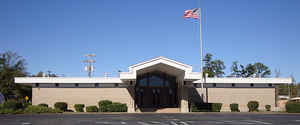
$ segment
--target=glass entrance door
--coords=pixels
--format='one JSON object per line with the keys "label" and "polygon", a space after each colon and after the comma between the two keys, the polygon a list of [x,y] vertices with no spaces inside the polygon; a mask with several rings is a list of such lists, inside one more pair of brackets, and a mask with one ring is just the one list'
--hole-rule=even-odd
{"label": "glass entrance door", "polygon": [[157,72],[154,72],[146,74],[139,76],[138,77],[137,84],[135,89],[136,93],[135,100],[138,107],[149,108],[171,107],[178,107],[177,96],[177,90],[176,77],[170,76],[163,73]]}

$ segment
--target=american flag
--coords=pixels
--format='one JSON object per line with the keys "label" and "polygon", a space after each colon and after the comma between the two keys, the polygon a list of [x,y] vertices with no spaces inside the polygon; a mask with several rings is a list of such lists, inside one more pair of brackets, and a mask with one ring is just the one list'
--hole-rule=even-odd
{"label": "american flag", "polygon": [[200,15],[199,10],[201,9],[197,8],[193,8],[195,9],[189,9],[184,11],[184,16],[182,17],[187,18],[191,18],[198,19],[199,17],[199,13]]}

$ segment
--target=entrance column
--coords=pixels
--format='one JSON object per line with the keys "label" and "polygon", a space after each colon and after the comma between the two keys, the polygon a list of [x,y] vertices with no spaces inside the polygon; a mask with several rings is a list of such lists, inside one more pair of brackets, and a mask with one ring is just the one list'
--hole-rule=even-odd
{"label": "entrance column", "polygon": [[179,83],[180,87],[181,96],[180,101],[180,112],[185,113],[189,112],[188,103],[188,88],[184,86],[184,82],[182,81]]}
{"label": "entrance column", "polygon": [[130,81],[130,83],[127,88],[128,88],[129,94],[130,92],[131,97],[127,106],[128,108],[128,113],[135,113],[136,112],[135,107],[135,84],[136,86],[135,81]]}

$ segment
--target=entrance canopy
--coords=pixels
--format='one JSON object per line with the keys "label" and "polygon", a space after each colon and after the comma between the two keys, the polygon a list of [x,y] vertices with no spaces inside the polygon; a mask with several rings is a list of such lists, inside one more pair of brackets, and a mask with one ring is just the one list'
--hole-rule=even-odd
{"label": "entrance canopy", "polygon": [[157,71],[164,72],[164,73],[172,75],[183,80],[188,80],[193,81],[201,79],[201,73],[199,72],[192,72],[192,66],[185,64],[160,56],[160,57],[155,58],[148,61],[143,62],[138,64],[133,65],[129,67],[129,72],[121,72],[120,75],[120,79],[125,81],[130,80],[135,80],[137,76],[138,75],[143,74],[148,72]]}

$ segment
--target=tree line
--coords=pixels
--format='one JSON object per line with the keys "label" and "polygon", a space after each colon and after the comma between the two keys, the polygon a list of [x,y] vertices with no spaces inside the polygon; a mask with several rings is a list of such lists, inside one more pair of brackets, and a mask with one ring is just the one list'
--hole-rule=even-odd
{"label": "tree line", "polygon": [[[251,77],[268,77],[271,75],[271,71],[267,66],[260,62],[256,62],[252,64],[251,63],[246,65],[239,64],[238,61],[234,61],[231,67],[231,74],[225,77],[235,77],[239,78],[240,77],[244,78]],[[224,77],[225,73],[224,71],[226,67],[223,61],[218,59],[212,59],[213,55],[209,53],[208,52],[205,56],[204,60],[203,58],[204,63],[203,70],[204,74],[208,74],[208,77]]]}

